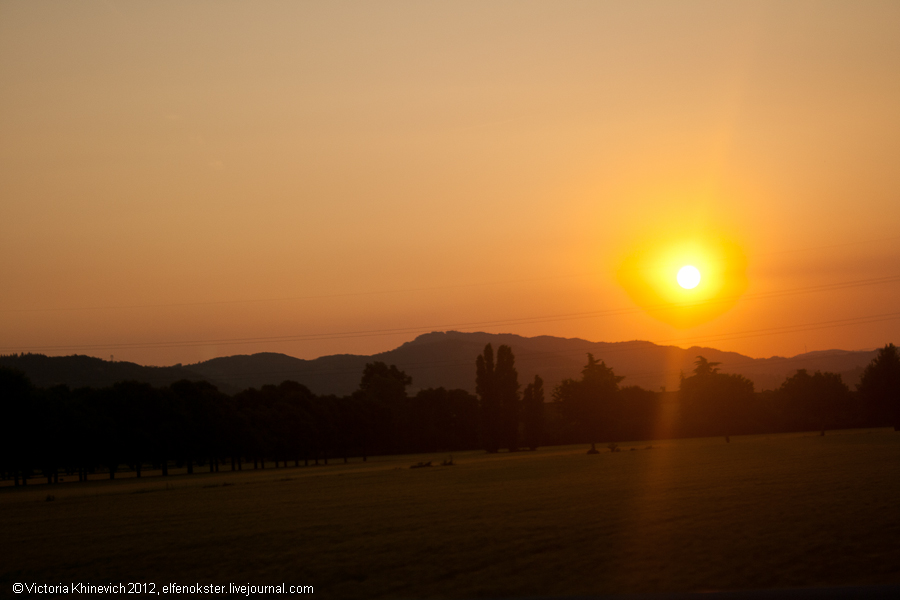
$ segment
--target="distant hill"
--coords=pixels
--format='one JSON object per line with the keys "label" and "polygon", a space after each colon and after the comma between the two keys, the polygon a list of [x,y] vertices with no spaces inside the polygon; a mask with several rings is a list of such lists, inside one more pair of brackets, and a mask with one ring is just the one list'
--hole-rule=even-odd
{"label": "distant hill", "polygon": [[801,368],[841,373],[849,386],[857,383],[863,368],[874,358],[876,351],[852,351],[836,350],[813,352],[788,358],[778,357],[759,359],[706,347],[679,348],[638,341],[609,343],[545,336],[531,338],[510,334],[436,332],[422,335],[390,351],[370,356],[346,355],[325,356],[314,360],[301,360],[281,354],[267,353],[219,358],[185,367],[209,377],[242,388],[293,379],[303,383],[316,393],[350,394],[357,387],[360,375],[367,362],[380,361],[397,366],[413,377],[413,390],[431,387],[461,388],[474,392],[475,358],[489,342],[496,348],[503,343],[511,346],[515,355],[520,381],[524,384],[540,373],[549,391],[562,379],[578,376],[589,352],[603,360],[625,379],[622,385],[637,385],[653,391],[665,386],[670,390],[677,389],[679,372],[690,373],[698,354],[721,364],[722,372],[740,373],[753,380],[757,390],[778,388],[785,378]]}
{"label": "distant hill", "polygon": [[529,338],[511,334],[467,333],[450,331],[425,334],[390,351],[373,355],[333,355],[306,361],[275,352],[223,357],[185,366],[161,367],[143,367],[134,363],[110,362],[84,356],[50,357],[27,355],[0,357],[0,364],[22,369],[40,386],[59,384],[102,386],[125,379],[134,379],[162,386],[182,378],[208,380],[228,393],[288,379],[301,382],[317,394],[346,395],[356,389],[366,362],[380,361],[397,366],[413,377],[412,391],[430,387],[461,388],[474,392],[475,359],[487,343],[512,346],[522,385],[540,374],[548,391],[563,379],[578,376],[589,352],[626,377],[621,385],[636,385],[653,390],[677,390],[679,372],[690,373],[697,355],[701,355],[713,362],[720,362],[722,372],[739,373],[753,380],[757,390],[774,389],[799,368],[838,372],[851,387],[857,382],[864,367],[874,358],[876,351],[855,351],[833,350],[812,352],[796,356],[759,359],[706,347],[681,348],[638,341],[609,343],[545,336]]}
{"label": "distant hill", "polygon": [[37,387],[50,387],[61,384],[66,384],[73,388],[84,387],[105,387],[121,381],[134,380],[149,383],[156,386],[165,386],[182,379],[197,380],[208,379],[205,375],[180,366],[160,367],[145,366],[123,361],[108,361],[90,356],[78,355],[59,357],[50,357],[39,354],[21,354],[17,355],[0,355],[0,366],[10,367],[24,372]]}

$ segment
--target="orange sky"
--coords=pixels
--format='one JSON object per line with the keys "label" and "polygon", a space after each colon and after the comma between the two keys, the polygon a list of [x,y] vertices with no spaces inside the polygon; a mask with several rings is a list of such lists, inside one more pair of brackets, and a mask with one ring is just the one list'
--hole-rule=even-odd
{"label": "orange sky", "polygon": [[[685,346],[697,343],[761,357],[832,348],[861,349],[900,341],[900,4],[893,2],[266,2],[109,2],[0,2],[0,352],[80,353],[150,364],[188,363],[223,355],[273,350],[308,359],[328,353],[378,353],[430,330],[456,329],[587,338],[598,342],[642,339]],[[662,239],[689,239],[718,236],[741,248],[746,260],[746,288],[725,312],[700,324],[679,328],[644,312],[616,275],[627,257]]]}

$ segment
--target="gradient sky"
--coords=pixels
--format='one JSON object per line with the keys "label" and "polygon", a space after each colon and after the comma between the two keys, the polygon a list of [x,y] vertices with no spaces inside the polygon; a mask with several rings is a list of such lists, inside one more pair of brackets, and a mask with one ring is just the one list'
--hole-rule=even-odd
{"label": "gradient sky", "polygon": [[[0,353],[86,354],[159,365],[273,350],[301,357],[385,351],[426,331],[453,329],[711,346],[759,357],[833,348],[870,349],[900,338],[900,2],[446,2],[0,1]],[[746,289],[722,315],[678,328],[645,312],[617,277],[624,260],[658,241],[699,238],[725,238],[746,257]]]}

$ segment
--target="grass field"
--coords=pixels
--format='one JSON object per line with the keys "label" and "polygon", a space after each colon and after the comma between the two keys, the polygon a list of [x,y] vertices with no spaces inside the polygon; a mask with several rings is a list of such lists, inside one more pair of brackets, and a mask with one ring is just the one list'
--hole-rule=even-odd
{"label": "grass field", "polygon": [[336,598],[527,596],[900,583],[900,434],[879,430],[787,435],[686,440],[622,444],[623,452],[586,455],[584,447],[545,448],[538,451],[493,455],[476,452],[454,455],[455,466],[408,469],[422,459],[438,464],[444,456],[373,457],[367,462],[314,467],[34,486],[0,489],[1,541],[0,580],[5,595],[12,582],[62,583],[80,582],[280,583],[313,585],[316,595]]}

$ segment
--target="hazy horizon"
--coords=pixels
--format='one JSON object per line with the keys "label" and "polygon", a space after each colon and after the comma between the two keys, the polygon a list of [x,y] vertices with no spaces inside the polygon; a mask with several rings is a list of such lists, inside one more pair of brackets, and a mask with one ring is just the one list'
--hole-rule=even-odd
{"label": "hazy horizon", "polygon": [[[257,354],[278,354],[304,360],[314,360],[325,357],[346,355],[363,356],[374,356],[381,353],[395,350],[406,344],[415,342],[419,337],[437,333],[459,333],[470,334],[489,333],[482,331],[472,331],[462,332],[450,330],[446,331],[435,331],[419,334],[384,350],[366,354],[347,352],[338,352],[310,357],[299,357],[286,352],[278,352],[266,349],[261,349],[250,352],[236,352],[212,357],[191,363],[147,364],[111,356],[104,356],[100,354],[78,353],[88,356],[105,360],[113,358],[117,361],[133,362],[145,366],[163,367],[196,364],[218,358],[226,358],[236,356],[249,356]],[[747,356],[753,359],[790,358],[806,354],[837,352],[876,352],[880,347],[871,348],[826,348],[815,350],[810,350],[791,355]],[[641,340],[637,339],[616,341],[594,340],[576,336],[572,337],[551,336],[542,334],[535,336],[521,336],[527,339],[539,337],[549,337],[557,339],[579,340],[594,344],[626,344],[636,342],[644,342],[657,343],[649,340]],[[694,344],[686,346],[680,346],[675,344],[656,344],[660,346],[676,347],[685,350],[696,347],[708,348],[727,353],[736,351],[705,344]],[[49,356],[70,356],[74,354],[33,352],[36,354],[45,354]],[[511,335],[518,336],[519,334],[508,332],[491,332],[490,335]],[[598,359],[604,359],[604,356],[597,356]]]}
{"label": "hazy horizon", "polygon": [[[636,339],[683,347],[702,345],[755,357],[790,356],[825,349],[873,349],[899,340],[900,216],[900,3],[713,2],[341,2],[171,3],[100,0],[68,4],[0,1],[0,252],[0,353],[84,354],[151,365],[188,364],[220,356],[272,351],[302,358],[384,352],[431,330],[506,332],[616,342]],[[675,286],[676,269],[696,262],[703,277],[695,292]]]}

